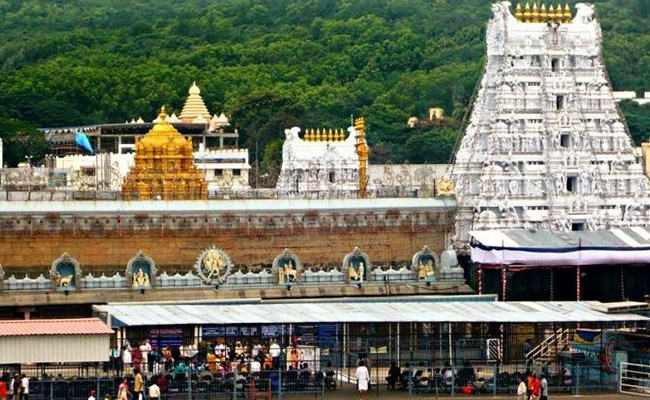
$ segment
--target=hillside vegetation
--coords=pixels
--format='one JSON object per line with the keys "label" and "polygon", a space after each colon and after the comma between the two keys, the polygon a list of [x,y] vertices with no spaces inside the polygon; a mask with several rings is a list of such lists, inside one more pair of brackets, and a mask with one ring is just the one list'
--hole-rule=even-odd
{"label": "hillside vegetation", "polygon": [[[292,126],[333,128],[348,126],[351,116],[366,116],[374,162],[448,162],[483,64],[485,25],[491,15],[489,0],[187,0],[183,1],[53,0],[0,0],[0,133],[7,141],[8,163],[20,161],[25,146],[34,148],[33,153],[46,151],[36,137],[17,139],[15,132],[29,132],[28,126],[56,126],[123,121],[140,116],[151,121],[160,105],[179,112],[192,81],[196,81],[211,112],[225,111],[243,134],[240,142],[253,150],[257,142],[265,166],[279,160],[284,128]],[[604,55],[615,90],[650,90],[650,6],[646,0],[595,0],[604,32]],[[650,110],[627,104],[626,111],[635,141],[645,140],[650,133]],[[445,125],[406,129],[408,116],[426,117],[429,107],[443,107],[451,122]]]}

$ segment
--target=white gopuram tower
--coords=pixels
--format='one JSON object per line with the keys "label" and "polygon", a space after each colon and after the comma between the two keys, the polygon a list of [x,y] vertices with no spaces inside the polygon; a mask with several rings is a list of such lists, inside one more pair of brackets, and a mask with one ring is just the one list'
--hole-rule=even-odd
{"label": "white gopuram tower", "polygon": [[574,17],[568,6],[558,9],[517,6],[513,16],[509,1],[492,4],[493,15],[486,30],[487,60],[466,131],[455,157],[452,176],[456,183],[457,210],[455,243],[462,249],[469,241],[468,230],[513,229],[592,230],[644,225],[650,221],[648,210],[647,181],[613,97],[601,55],[601,30],[592,5],[579,3]]}

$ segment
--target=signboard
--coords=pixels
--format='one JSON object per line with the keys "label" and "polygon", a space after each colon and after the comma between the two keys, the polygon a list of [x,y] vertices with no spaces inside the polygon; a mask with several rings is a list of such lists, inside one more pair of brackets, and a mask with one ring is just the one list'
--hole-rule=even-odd
{"label": "signboard", "polygon": [[262,337],[263,338],[272,338],[279,337],[281,333],[281,325],[277,324],[273,325],[262,325],[261,329]]}
{"label": "signboard", "polygon": [[338,342],[338,333],[340,330],[340,324],[318,324],[318,332],[319,342],[321,346],[336,346]]}
{"label": "signboard", "polygon": [[48,187],[57,187],[66,186],[67,184],[67,172],[63,171],[64,172],[56,171],[52,171],[48,172]]}
{"label": "signboard", "polygon": [[202,337],[205,338],[210,338],[221,337],[225,336],[225,326],[202,326]]}
{"label": "signboard", "polygon": [[183,332],[182,328],[152,328],[150,331],[150,343],[154,348],[171,347],[180,347],[183,343]]}

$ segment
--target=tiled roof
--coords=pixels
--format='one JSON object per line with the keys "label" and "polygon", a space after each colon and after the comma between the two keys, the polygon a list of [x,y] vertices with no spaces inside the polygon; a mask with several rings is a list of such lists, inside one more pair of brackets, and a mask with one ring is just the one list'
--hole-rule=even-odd
{"label": "tiled roof", "polygon": [[96,318],[86,318],[82,319],[53,319],[31,320],[12,320],[0,321],[0,337],[14,336],[57,335],[99,335],[112,334],[113,332],[109,327],[100,320]]}

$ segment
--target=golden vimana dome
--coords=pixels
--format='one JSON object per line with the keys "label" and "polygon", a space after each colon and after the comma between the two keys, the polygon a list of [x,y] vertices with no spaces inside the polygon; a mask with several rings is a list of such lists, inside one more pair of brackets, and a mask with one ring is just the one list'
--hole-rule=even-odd
{"label": "golden vimana dome", "polygon": [[122,197],[126,200],[138,199],[143,200],[155,199],[178,200],[207,199],[208,195],[206,182],[202,173],[196,168],[194,161],[192,141],[190,137],[184,138],[167,120],[167,115],[163,106],[159,115],[160,122],[156,123],[148,133],[142,138],[136,138],[135,145],[135,164],[126,176],[122,189]]}
{"label": "golden vimana dome", "polygon": [[211,118],[211,116],[200,94],[200,89],[194,81],[188,92],[188,96],[181,112],[180,117],[180,121],[187,123],[208,123]]}

